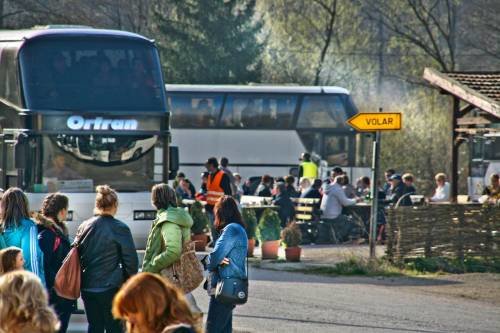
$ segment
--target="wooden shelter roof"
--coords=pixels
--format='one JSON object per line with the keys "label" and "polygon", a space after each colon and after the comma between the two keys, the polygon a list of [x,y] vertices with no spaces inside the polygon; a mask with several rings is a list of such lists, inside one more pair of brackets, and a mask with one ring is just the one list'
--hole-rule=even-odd
{"label": "wooden shelter roof", "polygon": [[497,118],[500,118],[500,72],[462,72],[442,73],[436,70],[429,68],[425,68],[423,78],[432,85],[437,87],[478,108],[489,113]]}

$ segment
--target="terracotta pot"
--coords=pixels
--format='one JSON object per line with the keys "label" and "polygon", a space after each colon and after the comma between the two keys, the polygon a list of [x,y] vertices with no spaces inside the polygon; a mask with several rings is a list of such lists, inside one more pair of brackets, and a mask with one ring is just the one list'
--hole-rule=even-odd
{"label": "terracotta pot", "polygon": [[298,262],[300,261],[301,253],[301,247],[287,247],[289,248],[285,248],[285,250],[286,260],[290,262]]}
{"label": "terracotta pot", "polygon": [[280,245],[280,240],[277,240],[273,241],[264,241],[261,246],[262,254],[262,259],[277,259],[278,257],[278,252]]}
{"label": "terracotta pot", "polygon": [[248,239],[248,250],[247,255],[248,257],[252,257],[254,256],[255,240],[256,239]]}
{"label": "terracotta pot", "polygon": [[206,250],[207,240],[207,235],[203,234],[193,234],[191,238],[191,240],[195,242],[195,250],[201,252],[205,251]]}

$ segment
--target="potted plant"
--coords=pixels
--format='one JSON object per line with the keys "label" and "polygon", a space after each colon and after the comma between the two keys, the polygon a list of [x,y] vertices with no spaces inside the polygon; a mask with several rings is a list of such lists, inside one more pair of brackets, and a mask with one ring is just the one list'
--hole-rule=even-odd
{"label": "potted plant", "polygon": [[300,229],[298,225],[294,223],[292,223],[282,230],[281,235],[281,240],[285,247],[286,260],[292,262],[296,262],[300,261],[301,249],[300,245],[302,240],[302,234]]}
{"label": "potted plant", "polygon": [[193,220],[193,224],[191,228],[192,235],[192,239],[195,243],[195,251],[205,251],[208,239],[207,234],[208,229],[207,228],[209,220],[206,214],[204,213],[202,204],[198,201],[195,201],[191,206],[189,210],[191,216]]}
{"label": "potted plant", "polygon": [[262,259],[276,259],[278,256],[278,252],[280,244],[280,219],[277,212],[273,210],[268,208],[263,213],[260,219],[257,227],[257,231],[259,239],[261,243]]}
{"label": "potted plant", "polygon": [[255,244],[255,239],[257,224],[257,220],[255,212],[253,209],[245,208],[243,208],[242,212],[242,216],[244,221],[246,225],[246,230],[248,241],[248,257],[253,257],[254,250]]}

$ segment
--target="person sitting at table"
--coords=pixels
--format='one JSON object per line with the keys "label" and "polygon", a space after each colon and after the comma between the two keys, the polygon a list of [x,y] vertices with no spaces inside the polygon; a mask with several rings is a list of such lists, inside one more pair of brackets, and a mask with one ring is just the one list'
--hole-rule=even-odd
{"label": "person sitting at table", "polygon": [[299,185],[299,191],[301,194],[304,193],[310,188],[311,184],[308,178],[304,178],[300,180]]}
{"label": "person sitting at table", "polygon": [[267,175],[262,176],[261,181],[256,190],[255,195],[261,197],[272,197],[271,188],[273,180],[271,176],[266,174]]}
{"label": "person sitting at table", "polygon": [[346,216],[342,214],[342,208],[353,205],[362,200],[358,198],[349,199],[345,194],[341,186],[342,176],[337,176],[328,183],[323,184],[323,195],[320,207],[322,211],[322,221],[325,228],[318,236],[317,243],[332,243],[335,239],[339,242],[343,242],[351,238],[359,238],[359,229],[357,225],[349,220]]}
{"label": "person sitting at table", "polygon": [[187,179],[184,178],[180,180],[179,185],[175,190],[178,197],[182,200],[186,199],[190,200],[195,198],[194,197],[195,193],[191,190],[192,183]]}
{"label": "person sitting at table", "polygon": [[488,201],[494,203],[500,200],[500,175],[495,173],[490,176],[490,186],[485,187],[483,194],[488,196]]}
{"label": "person sitting at table", "polygon": [[287,175],[289,176],[285,177],[286,189],[290,198],[296,198],[300,196],[300,194],[296,189],[294,185],[295,183],[295,177],[291,175]]}
{"label": "person sitting at table", "polygon": [[322,183],[321,179],[315,179],[312,185],[305,191],[300,195],[300,198],[304,198],[321,199],[322,195],[320,191],[322,184]]}
{"label": "person sitting at table", "polygon": [[437,186],[435,190],[434,194],[429,200],[432,202],[449,202],[450,200],[450,185],[446,180],[446,174],[442,173],[438,173],[435,177],[435,179]]}
{"label": "person sitting at table", "polygon": [[349,183],[349,178],[348,176],[344,174],[341,179],[342,179],[342,187],[347,197],[352,199],[356,197],[356,191],[353,185]]}
{"label": "person sitting at table", "polygon": [[290,222],[294,220],[295,212],[294,205],[289,196],[287,190],[285,183],[279,182],[276,186],[276,196],[274,200],[273,199],[273,204],[279,207],[278,214],[280,218],[281,222],[281,227],[284,228]]}
{"label": "person sitting at table", "polygon": [[371,190],[370,186],[371,186],[370,178],[368,176],[364,176],[359,178],[356,184],[356,196],[361,197],[365,197],[369,196]]}
{"label": "person sitting at table", "polygon": [[390,191],[390,195],[387,199],[387,203],[391,203],[391,204],[395,205],[399,203],[399,206],[411,206],[412,204],[409,194],[405,195],[407,193],[405,184],[402,182],[402,178],[400,174],[395,174],[390,177],[391,186]]}

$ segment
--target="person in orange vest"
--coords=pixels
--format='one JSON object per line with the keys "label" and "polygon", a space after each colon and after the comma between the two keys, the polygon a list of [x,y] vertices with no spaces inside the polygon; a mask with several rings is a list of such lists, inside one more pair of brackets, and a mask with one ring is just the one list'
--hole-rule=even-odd
{"label": "person in orange vest", "polygon": [[232,195],[232,193],[229,176],[223,171],[219,169],[219,163],[215,157],[210,157],[205,164],[206,168],[209,173],[207,181],[207,194],[206,192],[207,203],[205,207],[206,212],[210,222],[210,226],[212,238],[212,244],[215,244],[215,242],[218,237],[218,233],[214,226],[214,214],[213,209],[215,205],[219,198],[225,195]]}

